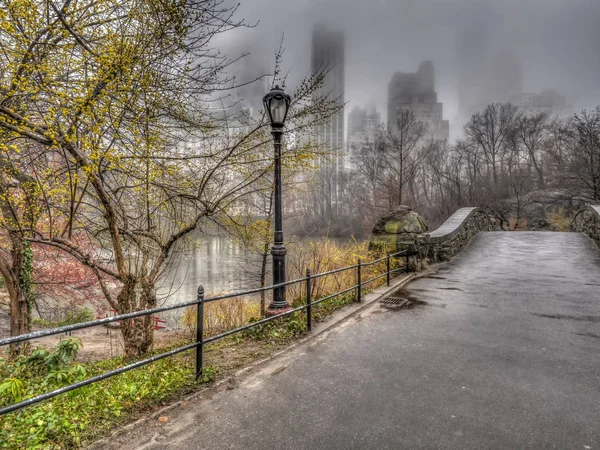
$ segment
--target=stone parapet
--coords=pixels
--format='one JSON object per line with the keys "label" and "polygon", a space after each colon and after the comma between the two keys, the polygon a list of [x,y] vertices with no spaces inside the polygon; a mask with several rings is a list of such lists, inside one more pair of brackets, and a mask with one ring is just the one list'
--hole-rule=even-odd
{"label": "stone parapet", "polygon": [[600,248],[600,205],[588,205],[577,212],[570,226],[570,230],[574,232],[582,232],[596,242],[596,243]]}
{"label": "stone parapet", "polygon": [[474,207],[466,207],[458,210],[437,229],[430,233],[419,235],[417,239],[417,247],[420,259],[435,263],[449,260],[463,249],[475,235],[482,231],[488,231],[492,229],[492,225],[489,216],[482,209]]}

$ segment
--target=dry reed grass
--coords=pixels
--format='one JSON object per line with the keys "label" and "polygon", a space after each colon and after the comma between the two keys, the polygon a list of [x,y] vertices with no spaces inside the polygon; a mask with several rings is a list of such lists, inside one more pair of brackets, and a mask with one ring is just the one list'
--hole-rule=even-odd
{"label": "dry reed grass", "polygon": [[[244,296],[209,302],[204,305],[204,329],[205,337],[212,336],[244,325],[260,317],[260,301],[258,297]],[[197,310],[196,305],[185,309],[181,320],[185,330],[191,337],[195,337],[196,324],[197,320]],[[219,295],[217,294],[208,294],[207,298]]]}
{"label": "dry reed grass", "polygon": [[[341,244],[325,237],[309,243],[295,244],[288,244],[287,270],[287,280],[301,279],[305,277],[307,268],[315,275],[344,267],[355,266],[360,257],[362,264],[367,264],[381,256],[368,252],[368,241],[361,242],[354,240]],[[244,325],[260,317],[260,296],[256,295],[244,296],[206,303],[204,313],[204,327],[206,336],[212,336]],[[357,268],[351,268],[347,270],[311,280],[311,299],[315,300],[355,286],[357,282]],[[287,302],[295,306],[302,304],[306,301],[306,290],[304,281],[286,287]],[[182,319],[182,324],[191,337],[195,337],[196,323],[196,306],[185,309]],[[385,260],[376,264],[363,266],[361,272],[362,283],[376,276],[385,273],[386,265]],[[385,283],[385,276],[376,281],[362,287],[364,291]],[[212,292],[207,298],[218,295]],[[267,292],[269,298],[272,292]]]}
{"label": "dry reed grass", "polygon": [[573,218],[566,213],[562,207],[558,209],[547,213],[548,221],[557,231],[566,232],[570,231],[570,226]]}

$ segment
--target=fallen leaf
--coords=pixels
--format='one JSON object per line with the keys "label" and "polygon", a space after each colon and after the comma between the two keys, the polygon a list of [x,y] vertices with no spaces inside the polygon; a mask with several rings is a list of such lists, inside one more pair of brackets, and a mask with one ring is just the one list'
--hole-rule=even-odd
{"label": "fallen leaf", "polygon": [[159,422],[165,423],[169,421],[169,418],[166,416],[160,416],[158,420],[159,420]]}
{"label": "fallen leaf", "polygon": [[286,369],[286,366],[282,366],[278,368],[271,373],[271,375],[275,375],[281,372]]}

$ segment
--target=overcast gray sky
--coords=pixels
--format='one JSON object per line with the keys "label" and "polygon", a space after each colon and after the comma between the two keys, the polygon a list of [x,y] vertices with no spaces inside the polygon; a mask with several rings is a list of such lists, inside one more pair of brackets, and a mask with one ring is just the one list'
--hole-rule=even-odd
{"label": "overcast gray sky", "polygon": [[[455,118],[458,112],[458,86],[461,62],[459,55],[473,53],[476,61],[490,55],[506,50],[514,51],[524,68],[524,91],[537,93],[546,88],[556,89],[567,97],[568,104],[576,109],[591,108],[600,104],[600,0],[242,0],[237,16],[259,24],[254,28],[240,30],[221,37],[219,44],[231,56],[241,51],[252,51],[253,66],[269,65],[283,33],[285,37],[285,68],[290,71],[290,82],[298,79],[309,72],[312,25],[317,21],[346,32],[346,97],[348,112],[354,104],[361,106],[372,100],[385,117],[387,84],[395,71],[413,72],[423,59],[433,60],[436,71],[436,86],[440,99],[444,104],[444,116],[456,128]],[[464,38],[464,34],[478,36],[470,41]]]}

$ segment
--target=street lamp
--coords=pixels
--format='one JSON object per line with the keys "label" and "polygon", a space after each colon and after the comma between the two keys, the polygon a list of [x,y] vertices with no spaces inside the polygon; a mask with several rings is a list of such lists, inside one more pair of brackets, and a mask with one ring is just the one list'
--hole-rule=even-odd
{"label": "street lamp", "polygon": [[[283,242],[281,183],[281,148],[285,122],[291,99],[279,86],[275,86],[263,98],[264,106],[271,123],[271,131],[274,141],[274,244],[271,250],[273,266],[273,285],[278,285],[285,282],[285,261],[286,249]],[[275,315],[290,309],[285,297],[285,286],[274,288],[272,301],[268,308],[267,315]]]}

